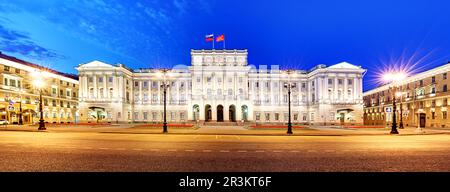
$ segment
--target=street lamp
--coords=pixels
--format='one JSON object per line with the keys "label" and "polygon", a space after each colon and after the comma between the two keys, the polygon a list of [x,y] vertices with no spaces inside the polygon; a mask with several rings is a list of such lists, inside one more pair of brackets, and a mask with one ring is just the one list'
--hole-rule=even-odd
{"label": "street lamp", "polygon": [[22,93],[20,90],[19,95],[19,120],[18,124],[21,125],[23,125],[22,108]]}
{"label": "street lamp", "polygon": [[34,78],[33,84],[37,89],[38,87],[39,93],[39,109],[40,115],[39,126],[38,130],[46,130],[45,124],[43,116],[42,96],[42,88],[43,88],[45,84],[42,78],[41,74],[37,75],[35,75]]}
{"label": "street lamp", "polygon": [[399,125],[399,129],[404,129],[403,123],[402,118],[403,120],[403,111],[402,102],[403,104],[402,98],[404,93],[402,92],[398,92],[396,93],[398,98],[399,96],[400,98],[400,112]]}
{"label": "street lamp", "polygon": [[167,69],[161,69],[159,75],[163,77],[163,82],[161,86],[162,89],[163,87],[163,102],[164,106],[163,109],[163,133],[168,133],[167,126],[167,120],[166,115],[167,117],[166,111],[166,107],[167,103],[166,99],[167,89],[170,85],[167,84],[166,79],[167,72],[170,71]]}
{"label": "street lamp", "polygon": [[403,72],[396,72],[394,73],[387,73],[383,75],[383,80],[388,83],[392,83],[393,84],[389,86],[389,89],[393,88],[393,108],[392,113],[393,111],[392,118],[392,125],[390,134],[399,134],[398,129],[397,131],[396,114],[396,95],[397,95],[396,91],[397,87],[401,85],[401,81],[407,77],[407,74]]}
{"label": "street lamp", "polygon": [[296,84],[291,82],[290,79],[291,76],[296,74],[294,70],[288,70],[287,69],[286,74],[288,77],[288,81],[284,83],[284,87],[288,89],[288,127],[287,134],[293,134],[292,128],[291,115],[291,103],[290,98],[291,92],[291,88],[295,88],[296,86]]}

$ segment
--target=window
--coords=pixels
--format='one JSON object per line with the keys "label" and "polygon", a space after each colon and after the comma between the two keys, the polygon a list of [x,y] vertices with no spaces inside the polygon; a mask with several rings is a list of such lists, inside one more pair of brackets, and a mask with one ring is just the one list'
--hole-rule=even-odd
{"label": "window", "polygon": [[443,85],[443,92],[447,92],[447,85]]}
{"label": "window", "polygon": [[266,121],[270,121],[270,113],[266,113],[265,115],[265,119]]}
{"label": "window", "polygon": [[109,83],[112,83],[113,81],[113,77],[109,77],[108,80]]}
{"label": "window", "polygon": [[259,82],[256,82],[255,85],[255,87],[259,87]]}
{"label": "window", "polygon": [[56,100],[52,100],[52,106],[56,106]]}
{"label": "window", "polygon": [[144,100],[144,101],[148,101],[148,94],[146,93],[143,94]]}
{"label": "window", "polygon": [[433,82],[431,83],[435,83],[435,76],[433,76],[431,81]]}
{"label": "window", "polygon": [[93,81],[93,77],[89,77],[88,79],[89,83],[92,83]]}
{"label": "window", "polygon": [[148,114],[149,113],[145,112],[143,114],[143,119],[146,120],[148,119]]}
{"label": "window", "polygon": [[197,77],[197,82],[200,83],[201,81],[200,77]]}
{"label": "window", "polygon": [[302,119],[303,121],[307,121],[307,114],[305,113],[303,113]]}
{"label": "window", "polygon": [[60,101],[60,107],[64,107],[64,105],[63,101]]}
{"label": "window", "polygon": [[58,95],[63,96],[64,95],[63,92],[63,90],[60,90],[60,94]]}
{"label": "window", "polygon": [[448,102],[446,97],[445,99],[444,97],[442,104],[443,106],[447,106],[447,102]]}
{"label": "window", "polygon": [[306,83],[303,82],[302,85],[301,89],[302,87],[303,89],[306,88]]}
{"label": "window", "polygon": [[298,114],[294,114],[293,118],[295,122],[296,121],[298,120]]}
{"label": "window", "polygon": [[4,84],[7,85],[8,85],[8,79],[5,78],[4,80]]}
{"label": "window", "polygon": [[102,83],[103,81],[103,77],[99,77],[98,80],[99,83]]}
{"label": "window", "polygon": [[134,112],[133,115],[133,119],[137,120],[138,118],[138,112]]}
{"label": "window", "polygon": [[228,82],[231,83],[232,83],[232,78],[228,78]]}
{"label": "window", "polygon": [[433,110],[431,113],[432,119],[435,119],[435,112]]}
{"label": "window", "polygon": [[103,98],[104,96],[104,89],[102,88],[100,88],[99,91],[100,98]]}
{"label": "window", "polygon": [[347,95],[348,98],[351,98],[352,96],[352,90],[348,90]]}
{"label": "window", "polygon": [[10,69],[10,67],[8,66],[4,66],[4,71],[9,71]]}
{"label": "window", "polygon": [[20,74],[20,69],[17,69],[16,67],[15,72],[15,73]]}
{"label": "window", "polygon": [[144,81],[146,82],[143,82],[143,87],[147,87],[148,86],[148,82]]}
{"label": "window", "polygon": [[212,77],[207,77],[207,82],[210,83],[212,79]]}
{"label": "window", "polygon": [[328,84],[331,85],[333,84],[333,80],[332,79],[328,79]]}
{"label": "window", "polygon": [[94,97],[94,93],[93,88],[90,88],[89,91],[89,95],[91,98]]}
{"label": "window", "polygon": [[432,94],[436,93],[436,88],[434,87],[431,88],[431,92]]}
{"label": "window", "polygon": [[110,88],[109,91],[109,97],[111,98],[113,95],[113,88]]}
{"label": "window", "polygon": [[212,90],[211,89],[207,89],[207,95],[210,96],[212,95]]}
{"label": "window", "polygon": [[420,86],[423,86],[423,80],[420,80],[419,83]]}
{"label": "window", "polygon": [[135,83],[134,81],[134,85],[136,88],[139,84],[140,83],[136,81]]}
{"label": "window", "polygon": [[442,119],[447,119],[447,111],[442,111]]}
{"label": "window", "polygon": [[348,83],[347,81],[348,85],[352,85],[353,84],[353,80],[351,79],[346,80],[348,81]]}
{"label": "window", "polygon": [[431,105],[431,107],[435,107],[436,105],[436,101],[434,100],[432,100]]}
{"label": "window", "polygon": [[338,84],[341,85],[343,84],[343,79],[338,79]]}
{"label": "window", "polygon": [[180,114],[180,120],[183,121],[185,120],[185,115],[182,111]]}
{"label": "window", "polygon": [[443,73],[443,78],[444,80],[447,79],[447,73]]}
{"label": "window", "polygon": [[69,97],[71,96],[69,95],[71,95],[69,90],[66,90],[66,96]]}
{"label": "window", "polygon": [[330,120],[333,121],[334,121],[335,117],[335,113],[331,112],[330,115]]}
{"label": "window", "polygon": [[217,95],[220,95],[218,96],[222,95],[222,90],[220,89],[217,90]]}
{"label": "window", "polygon": [[57,89],[56,88],[52,88],[52,94],[55,95],[57,94]]}
{"label": "window", "polygon": [[314,115],[316,114],[312,113],[311,114],[310,119],[311,117],[310,121],[314,121],[314,117],[315,119]]}
{"label": "window", "polygon": [[217,80],[219,84],[220,83],[222,82],[222,78],[218,78]]}
{"label": "window", "polygon": [[16,80],[10,79],[10,86],[11,86],[15,87],[16,85]]}
{"label": "window", "polygon": [[243,82],[243,78],[241,77],[239,77],[239,83],[242,83]]}
{"label": "window", "polygon": [[259,121],[260,119],[260,113],[256,113],[256,120]]}
{"label": "window", "polygon": [[275,113],[275,120],[278,121],[279,119],[279,113]]}
{"label": "window", "polygon": [[233,95],[233,90],[232,89],[228,89],[228,95],[231,96]]}

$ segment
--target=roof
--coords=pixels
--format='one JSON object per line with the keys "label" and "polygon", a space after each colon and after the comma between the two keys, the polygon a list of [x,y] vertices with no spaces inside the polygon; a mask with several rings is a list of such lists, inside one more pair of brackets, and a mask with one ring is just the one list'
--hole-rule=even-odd
{"label": "roof", "polygon": [[78,80],[78,75],[65,73],[61,72],[48,68],[41,66],[40,65],[25,61],[11,56],[6,55],[1,52],[0,53],[0,58],[14,62],[29,66],[35,68],[52,73],[59,75],[76,80]]}
{"label": "roof", "polygon": [[329,67],[327,68],[334,69],[339,69],[337,68],[344,69],[361,69],[361,67],[360,66],[356,66],[352,64],[346,62],[343,62],[336,64]]}
{"label": "roof", "polygon": [[95,60],[93,61],[88,63],[82,64],[81,63],[79,67],[113,67],[115,66],[99,61]]}

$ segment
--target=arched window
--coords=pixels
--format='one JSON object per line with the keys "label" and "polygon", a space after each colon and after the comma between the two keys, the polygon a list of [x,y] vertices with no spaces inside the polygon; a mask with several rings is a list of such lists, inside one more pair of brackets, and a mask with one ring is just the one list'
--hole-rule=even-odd
{"label": "arched window", "polygon": [[94,90],[95,89],[91,88],[89,90],[89,97],[92,98],[94,97]]}
{"label": "arched window", "polygon": [[112,98],[113,94],[113,88],[110,88],[109,91],[109,98]]}

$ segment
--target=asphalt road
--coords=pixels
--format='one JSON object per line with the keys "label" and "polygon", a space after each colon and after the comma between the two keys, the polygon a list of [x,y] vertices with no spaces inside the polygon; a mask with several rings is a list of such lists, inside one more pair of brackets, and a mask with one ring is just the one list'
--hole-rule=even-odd
{"label": "asphalt road", "polygon": [[30,132],[0,131],[0,171],[151,171],[185,171],[189,172],[204,171],[236,171],[240,172],[269,171],[295,172],[302,171],[450,171],[450,135],[436,135],[394,136],[387,135],[371,136],[258,136],[212,135],[174,135],[136,134],[48,132]]}

